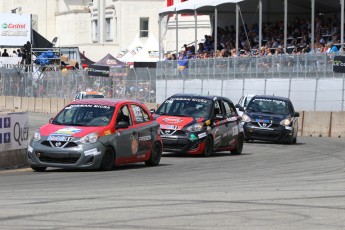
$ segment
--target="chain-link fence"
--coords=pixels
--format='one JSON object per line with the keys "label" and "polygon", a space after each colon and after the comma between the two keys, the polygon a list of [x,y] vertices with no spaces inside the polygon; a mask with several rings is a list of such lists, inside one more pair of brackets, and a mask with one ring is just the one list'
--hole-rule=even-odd
{"label": "chain-link fence", "polygon": [[334,111],[344,111],[345,84],[344,74],[334,73],[332,67],[334,55],[330,54],[309,54],[287,55],[276,56],[223,58],[207,59],[191,59],[187,60],[164,61],[158,62],[156,68],[116,68],[110,69],[110,77],[95,77],[87,75],[87,71],[79,69],[69,70],[61,70],[56,66],[48,66],[41,67],[20,65],[0,66],[0,95],[12,96],[60,98],[74,98],[78,91],[93,90],[102,92],[106,97],[134,99],[144,102],[160,103],[167,97],[175,93],[206,93],[217,95],[227,96],[235,102],[243,95],[249,93],[275,93],[296,100],[301,110],[312,110],[316,111],[328,109]]}
{"label": "chain-link fence", "polygon": [[36,67],[21,65],[13,65],[0,68],[0,95],[9,96],[60,98],[74,98],[77,92],[89,90],[98,91],[102,93],[107,97],[112,98],[125,98],[138,100],[144,102],[155,102],[155,93],[156,69],[145,68],[129,69],[115,69],[110,71],[110,77],[98,77],[88,76],[86,70],[72,69],[74,70],[61,70],[55,66]]}

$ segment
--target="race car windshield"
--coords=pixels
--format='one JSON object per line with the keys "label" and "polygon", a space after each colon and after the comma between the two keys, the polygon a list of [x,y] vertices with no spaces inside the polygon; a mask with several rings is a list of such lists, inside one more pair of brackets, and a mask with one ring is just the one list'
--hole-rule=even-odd
{"label": "race car windshield", "polygon": [[104,98],[104,95],[92,94],[87,94],[86,93],[85,98]]}
{"label": "race car windshield", "polygon": [[250,102],[247,107],[247,111],[252,112],[268,113],[273,114],[277,114],[286,115],[290,114],[290,107],[288,102],[286,101],[273,99],[259,98],[255,98],[254,100],[250,101]]}
{"label": "race car windshield", "polygon": [[162,115],[179,116],[183,116],[197,118],[207,118],[211,116],[212,101],[208,99],[198,98],[186,98],[180,97],[178,98],[170,98],[166,100],[156,112],[157,114]]}
{"label": "race car windshield", "polygon": [[111,106],[103,105],[81,104],[74,104],[66,107],[53,119],[52,124],[61,125],[85,126],[105,126],[109,124],[112,118],[114,113],[115,107]]}

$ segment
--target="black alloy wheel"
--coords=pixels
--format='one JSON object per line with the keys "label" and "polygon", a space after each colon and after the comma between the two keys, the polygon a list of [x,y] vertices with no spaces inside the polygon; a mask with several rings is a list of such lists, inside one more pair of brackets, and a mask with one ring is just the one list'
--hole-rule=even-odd
{"label": "black alloy wheel", "polygon": [[230,151],[232,155],[240,155],[242,152],[243,148],[244,138],[242,134],[238,134],[236,148],[234,150]]}
{"label": "black alloy wheel", "polygon": [[112,148],[109,147],[105,150],[100,167],[100,170],[104,171],[108,171],[112,169],[114,169],[113,168],[115,164],[115,160],[114,151],[113,152]]}
{"label": "black alloy wheel", "polygon": [[205,143],[204,149],[202,153],[202,156],[207,157],[208,157],[212,154],[213,150],[213,142],[211,137],[209,136],[205,139],[204,143]]}
{"label": "black alloy wheel", "polygon": [[156,142],[152,147],[152,148],[149,160],[145,161],[145,165],[148,166],[157,166],[160,162],[162,154],[162,147],[160,143],[158,142]]}

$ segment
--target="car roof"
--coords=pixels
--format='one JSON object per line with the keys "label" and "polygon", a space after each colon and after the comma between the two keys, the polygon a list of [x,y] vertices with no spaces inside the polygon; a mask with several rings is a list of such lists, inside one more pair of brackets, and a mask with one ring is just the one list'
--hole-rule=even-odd
{"label": "car roof", "polygon": [[100,105],[115,106],[120,103],[122,102],[127,103],[134,103],[138,104],[143,105],[143,103],[137,101],[124,99],[120,99],[102,98],[91,98],[87,99],[77,100],[70,103],[71,104],[90,104],[95,105],[99,104]]}
{"label": "car roof", "polygon": [[102,93],[95,91],[81,91],[80,93],[84,94],[95,95],[102,95]]}
{"label": "car roof", "polygon": [[268,95],[256,95],[252,98],[256,98],[271,99],[275,99],[285,101],[290,101],[289,98],[280,96]]}
{"label": "car roof", "polygon": [[224,99],[229,101],[232,102],[229,98],[217,95],[210,95],[196,94],[180,93],[176,94],[173,95],[169,97],[171,98],[176,97],[186,97],[202,99],[206,99],[213,100],[215,98],[220,99]]}

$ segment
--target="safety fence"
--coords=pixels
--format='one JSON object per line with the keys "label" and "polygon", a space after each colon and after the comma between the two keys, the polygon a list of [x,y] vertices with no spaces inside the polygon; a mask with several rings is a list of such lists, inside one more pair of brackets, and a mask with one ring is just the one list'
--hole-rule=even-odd
{"label": "safety fence", "polygon": [[247,57],[204,59],[173,60],[157,62],[157,68],[118,68],[110,69],[110,77],[95,77],[87,75],[87,71],[82,69],[62,70],[56,66],[28,66],[22,65],[0,66],[0,95],[22,97],[55,98],[63,98],[72,99],[79,91],[94,90],[102,92],[108,98],[125,98],[152,103],[160,103],[169,96],[176,93],[197,93],[227,96],[236,103],[243,94],[272,94],[289,97],[300,111],[344,111],[345,83],[344,74],[333,73],[333,54],[298,54],[294,55],[282,55],[259,57],[255,56]]}
{"label": "safety fence", "polygon": [[266,56],[246,56],[222,58],[170,60],[159,62],[157,66],[157,79],[231,79],[254,78],[276,78],[287,77],[291,78],[312,77],[338,77],[343,75],[341,74],[333,73],[333,65],[334,54],[325,54],[327,53],[313,54],[308,53],[306,54],[289,54]]}

